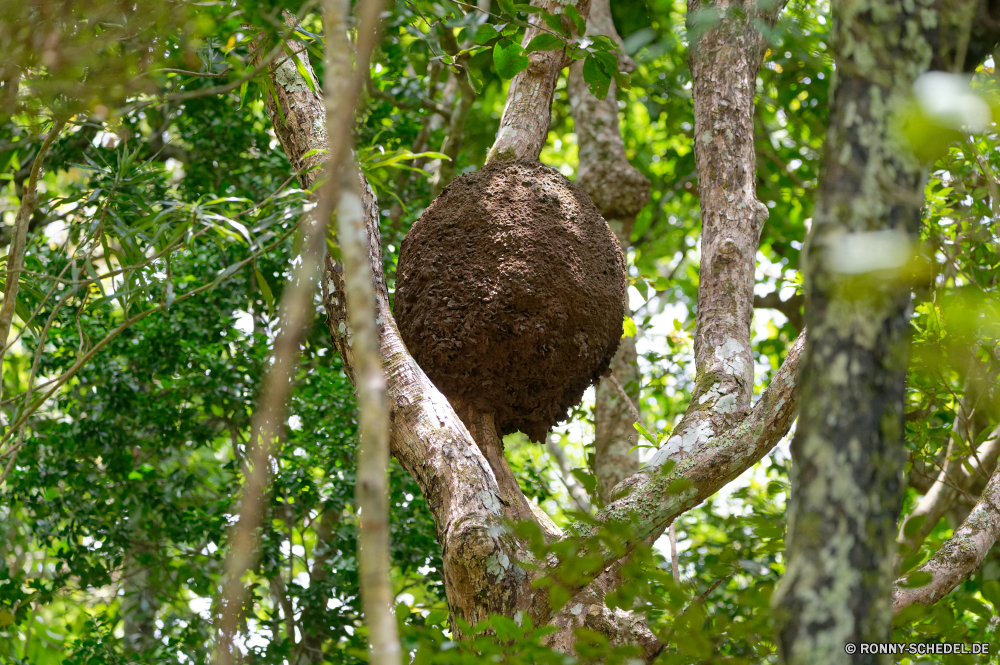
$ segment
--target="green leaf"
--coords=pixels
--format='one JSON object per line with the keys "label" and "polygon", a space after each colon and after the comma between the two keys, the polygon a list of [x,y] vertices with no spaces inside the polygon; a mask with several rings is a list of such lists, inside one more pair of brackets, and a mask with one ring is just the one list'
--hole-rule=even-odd
{"label": "green leaf", "polygon": [[906,573],[915,568],[927,558],[927,553],[922,550],[918,550],[918,551],[904,559],[900,565],[899,571],[901,574]]}
{"label": "green leaf", "polygon": [[497,0],[500,7],[503,12],[513,17],[516,17],[517,11],[514,4],[511,0]]}
{"label": "green leaf", "polygon": [[254,271],[258,286],[263,296],[269,312],[273,314],[274,304],[274,300],[273,293],[267,281],[262,273],[256,263],[254,265]]}
{"label": "green leaf", "polygon": [[539,13],[543,11],[541,8],[528,4],[515,4],[514,7],[518,12],[529,13]]}
{"label": "green leaf", "polygon": [[239,108],[243,108],[245,101],[248,88],[249,84],[249,80],[243,82],[240,88],[240,101]]}
{"label": "green leaf", "polygon": [[514,77],[518,73],[527,68],[529,61],[527,57],[523,55],[520,45],[505,39],[498,42],[494,48],[493,58],[498,74],[503,78],[509,79]]}
{"label": "green leaf", "polygon": [[983,583],[981,593],[985,599],[989,601],[997,612],[1000,612],[1000,583],[996,580],[990,580]]}
{"label": "green leaf", "polygon": [[922,571],[918,571],[910,575],[903,581],[898,584],[905,588],[915,588],[925,586],[932,581],[933,577],[930,572]]}
{"label": "green leaf", "polygon": [[468,79],[476,94],[481,94],[484,86],[484,82],[480,73],[471,67],[467,67],[466,71]]}
{"label": "green leaf", "polygon": [[629,90],[631,87],[631,78],[630,74],[623,72],[615,72],[614,76],[617,88],[621,90]]}
{"label": "green leaf", "polygon": [[583,68],[583,73],[584,79],[592,93],[599,99],[603,99],[606,97],[610,84],[611,77],[603,72],[595,56],[591,55],[586,58]]}
{"label": "green leaf", "polygon": [[15,618],[14,614],[6,610],[0,610],[0,628],[5,628],[10,625],[14,623]]}
{"label": "green leaf", "polygon": [[490,620],[497,635],[502,641],[521,640],[524,638],[524,631],[514,623],[514,621],[507,617],[502,615],[494,615]]}
{"label": "green leaf", "polygon": [[614,76],[618,71],[618,62],[617,58],[614,54],[607,51],[595,51],[593,54],[601,68],[601,69],[609,78]]}
{"label": "green leaf", "polygon": [[495,26],[487,23],[479,26],[473,38],[473,42],[477,44],[483,45],[485,44],[497,36],[498,32]]}
{"label": "green leaf", "polygon": [[311,75],[306,69],[295,52],[286,45],[285,50],[293,60],[299,73],[306,82],[312,92],[316,93],[317,92],[315,83]]}
{"label": "green leaf", "polygon": [[429,626],[443,626],[448,616],[447,612],[440,610],[433,610],[424,618],[424,625]]}
{"label": "green leaf", "polygon": [[623,332],[625,337],[632,337],[636,336],[637,332],[637,327],[634,321],[631,317],[625,317],[623,324]]}
{"label": "green leaf", "polygon": [[644,438],[654,445],[657,443],[657,437],[652,433],[647,430],[644,425],[638,422],[634,422],[633,426],[642,436]]}
{"label": "green leaf", "polygon": [[594,35],[589,38],[592,40],[591,49],[597,51],[609,51],[613,53],[617,53],[619,49],[617,44],[610,38],[604,35]]}
{"label": "green leaf", "polygon": [[588,493],[592,495],[596,494],[597,488],[597,482],[594,476],[583,468],[575,468],[570,473],[581,483]]}
{"label": "green leaf", "polygon": [[565,43],[555,35],[546,32],[538,35],[532,39],[526,47],[525,52],[529,53],[537,51],[542,51],[560,49],[564,47]]}
{"label": "green leaf", "polygon": [[582,36],[586,33],[586,21],[580,14],[574,6],[570,5],[566,7],[565,12],[573,22],[578,34]]}
{"label": "green leaf", "polygon": [[927,515],[918,515],[906,521],[903,529],[904,535],[908,537],[913,535],[919,531],[924,524],[927,518]]}
{"label": "green leaf", "polygon": [[549,12],[543,12],[543,19],[550,29],[551,29],[565,37],[570,37],[569,32],[565,24],[562,19],[562,15],[547,13]]}

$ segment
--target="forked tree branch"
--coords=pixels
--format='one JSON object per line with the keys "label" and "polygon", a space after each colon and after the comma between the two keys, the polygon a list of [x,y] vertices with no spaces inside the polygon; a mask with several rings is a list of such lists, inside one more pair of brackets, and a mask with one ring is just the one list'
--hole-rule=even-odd
{"label": "forked tree branch", "polygon": [[[487,157],[487,163],[499,160],[524,159],[537,160],[546,141],[549,128],[552,102],[558,78],[563,68],[568,64],[565,49],[561,50],[537,51],[528,54],[529,66],[512,78],[508,91],[507,100],[495,141]],[[533,14],[529,20],[531,26],[526,31],[521,45],[526,48],[531,40],[543,32],[544,25],[539,14]],[[562,10],[565,5],[557,0],[534,0],[531,4],[551,13]],[[578,0],[576,9],[585,20],[589,16],[590,0]],[[563,18],[567,25],[570,20]]]}
{"label": "forked tree branch", "polygon": [[[379,207],[370,188],[359,175],[376,301],[382,365],[386,377],[390,413],[392,453],[417,482],[432,512],[443,551],[444,574],[449,603],[455,616],[474,624],[494,612],[511,616],[520,609],[538,625],[549,621],[552,613],[545,593],[531,587],[531,579],[517,563],[528,555],[526,548],[501,526],[509,501],[490,463],[444,396],[435,388],[404,347],[393,319],[383,272],[379,228]],[[598,516],[603,522],[641,520],[640,531],[648,536],[687,509],[706,498],[761,458],[787,431],[795,412],[794,378],[802,340],[798,341],[754,411],[735,428],[677,466],[672,474],[635,477],[630,495],[615,502]],[[287,117],[292,104],[300,117],[282,127],[276,109],[269,108],[280,140],[294,165],[307,151],[323,147],[327,138],[313,130],[309,114],[318,112],[305,84],[292,78],[297,72],[286,72],[288,80],[278,96]],[[327,276],[322,284],[330,331],[351,380],[358,380],[352,333],[346,306],[343,267],[327,256]],[[685,478],[692,490],[671,495],[671,482]],[[608,556],[605,567],[613,565],[616,557]],[[304,173],[303,185],[311,180]]]}

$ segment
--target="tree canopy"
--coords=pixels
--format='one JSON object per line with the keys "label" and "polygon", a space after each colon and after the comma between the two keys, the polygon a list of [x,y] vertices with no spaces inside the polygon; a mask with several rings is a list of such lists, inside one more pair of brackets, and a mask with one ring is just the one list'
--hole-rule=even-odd
{"label": "tree canopy", "polygon": [[[283,322],[281,304],[308,242],[307,218],[316,205],[324,150],[287,153],[284,135],[306,116],[288,101],[296,91],[322,99],[327,31],[317,2],[155,2],[11,0],[0,11],[0,243],[9,249],[0,270],[11,315],[0,386],[0,660],[14,664],[208,663],[218,646],[226,556],[240,511],[262,387]],[[540,160],[576,182],[582,172],[586,115],[573,112],[583,91],[617,105],[620,139],[628,163],[649,182],[648,202],[615,230],[627,258],[629,287],[624,343],[633,343],[632,377],[613,366],[623,386],[590,391],[541,445],[520,432],[504,436],[500,447],[527,502],[576,540],[554,538],[535,522],[512,527],[532,559],[552,611],[580,615],[575,595],[620,558],[601,604],[643,620],[655,643],[577,625],[571,655],[550,640],[557,627],[531,620],[529,611],[494,612],[477,624],[450,603],[436,503],[397,458],[389,466],[391,585],[403,654],[417,663],[614,663],[637,657],[662,663],[776,663],[778,642],[772,595],[785,572],[791,457],[787,432],[706,499],[676,516],[676,560],[662,524],[636,538],[636,521],[600,519],[619,504],[610,469],[595,444],[604,407],[628,394],[640,420],[618,441],[637,468],[671,447],[705,393],[694,342],[707,239],[702,237],[705,183],[695,150],[714,136],[696,132],[697,43],[716,29],[743,21],[743,5],[675,0],[622,0],[610,3],[611,31],[593,32],[597,14],[501,1],[403,0],[387,2],[350,130],[352,152],[374,195],[387,293],[392,298],[401,242],[423,211],[454,178],[483,168],[501,128],[512,80],[529,69],[530,55],[560,53],[580,64],[558,69]],[[914,249],[895,262],[891,241],[857,250],[890,262],[912,314],[906,327],[902,508],[890,517],[900,599],[930,586],[980,498],[991,496],[1000,447],[1000,299],[1000,89],[993,58],[975,32],[958,67],[921,77],[889,130],[910,146],[921,191]],[[320,292],[312,295],[287,411],[267,468],[270,474],[235,642],[243,663],[368,663],[356,542],[363,518],[355,498],[358,417],[353,368],[343,360]],[[748,287],[752,360],[744,416],[759,407],[806,324],[803,258],[815,219],[836,78],[834,4],[791,0],[751,4],[762,56],[746,121],[756,199],[766,208]],[[995,530],[976,565],[937,596],[898,600],[891,640],[998,644],[1000,557]],[[671,460],[647,466],[656,479],[684,470]],[[866,295],[876,287],[861,269],[847,288]],[[343,245],[331,229],[323,249],[339,262]],[[681,497],[691,484],[681,477],[664,488]],[[353,48],[362,40],[356,15],[347,28]],[[502,551],[486,565],[507,568]],[[972,662],[951,654],[930,662]],[[38,200],[19,223],[29,197]]]}

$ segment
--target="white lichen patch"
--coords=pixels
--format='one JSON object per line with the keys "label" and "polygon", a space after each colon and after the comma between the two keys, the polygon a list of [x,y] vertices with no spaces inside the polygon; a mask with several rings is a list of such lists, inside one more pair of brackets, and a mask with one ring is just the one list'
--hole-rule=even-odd
{"label": "white lichen patch", "polygon": [[829,377],[832,384],[842,386],[847,385],[849,381],[848,369],[848,355],[845,353],[839,353],[833,360],[829,367]]}
{"label": "white lichen patch", "polygon": [[481,490],[479,493],[480,499],[482,500],[484,507],[487,511],[496,515],[502,514],[502,506],[499,500],[491,493],[485,490]]}
{"label": "white lichen patch", "polygon": [[730,338],[725,341],[723,345],[717,348],[714,353],[714,357],[722,363],[725,372],[732,376],[743,377],[745,371],[747,366],[742,356],[743,348],[742,344],[734,338]]}
{"label": "white lichen patch", "polygon": [[653,456],[645,466],[647,468],[659,467],[675,455],[689,455],[703,446],[712,438],[713,431],[709,422],[705,420],[694,424],[686,428],[681,434],[670,437],[664,445]]}
{"label": "white lichen patch", "polygon": [[298,70],[291,58],[285,58],[277,66],[275,72],[275,80],[286,92],[290,94],[311,89]]}

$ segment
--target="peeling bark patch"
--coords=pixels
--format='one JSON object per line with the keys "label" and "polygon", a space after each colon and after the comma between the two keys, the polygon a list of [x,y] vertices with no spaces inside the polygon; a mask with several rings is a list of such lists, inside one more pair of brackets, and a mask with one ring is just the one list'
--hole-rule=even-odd
{"label": "peeling bark patch", "polygon": [[452,182],[420,217],[401,246],[397,272],[395,312],[402,338],[422,369],[449,399],[460,400],[481,412],[494,414],[497,428],[504,434],[519,430],[539,442],[608,368],[622,335],[626,286],[624,257],[616,239],[588,197],[555,170],[532,161],[495,162]]}

